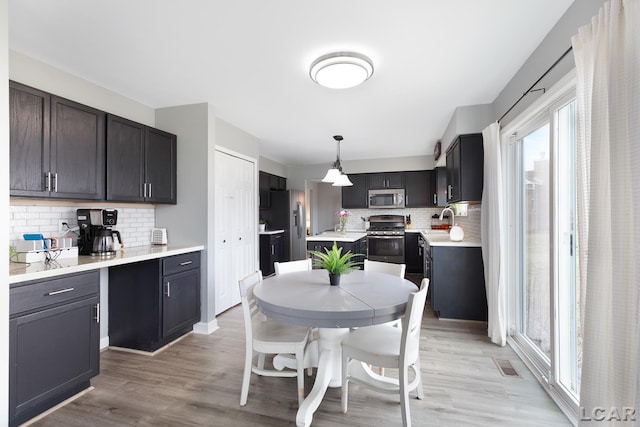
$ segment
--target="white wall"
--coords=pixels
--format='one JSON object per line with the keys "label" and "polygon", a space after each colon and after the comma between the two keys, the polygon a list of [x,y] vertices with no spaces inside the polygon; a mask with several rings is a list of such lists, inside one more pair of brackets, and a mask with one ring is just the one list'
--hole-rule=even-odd
{"label": "white wall", "polygon": [[[8,412],[8,372],[9,362],[8,358],[9,302],[8,272],[8,262],[0,262],[0,283],[4,284],[0,288],[0,319],[4,319],[0,323],[0,424],[6,423],[9,417]],[[0,199],[3,207],[0,211],[0,224],[8,224],[9,208],[9,121],[8,84],[0,85]],[[8,0],[0,0],[0,81],[8,82],[9,78],[8,21]],[[9,245],[7,225],[0,227],[0,246],[6,251]]]}
{"label": "white wall", "polygon": [[319,233],[325,231],[330,231],[334,230],[335,225],[339,223],[337,212],[341,210],[341,187],[335,187],[328,183],[321,183],[323,182],[317,184],[317,199],[315,212],[313,214],[316,219],[316,226],[315,233]]}

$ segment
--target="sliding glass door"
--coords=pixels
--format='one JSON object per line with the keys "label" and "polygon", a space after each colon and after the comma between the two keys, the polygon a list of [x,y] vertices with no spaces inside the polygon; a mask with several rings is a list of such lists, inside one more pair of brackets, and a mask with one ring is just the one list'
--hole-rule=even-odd
{"label": "sliding glass door", "polygon": [[511,239],[516,250],[511,259],[516,265],[514,271],[516,311],[516,330],[511,339],[519,352],[556,398],[566,403],[565,408],[577,409],[581,352],[581,336],[579,328],[579,286],[576,273],[577,264],[575,223],[576,211],[576,195],[575,140],[576,128],[574,95],[568,94],[542,109],[521,124],[514,132],[511,146],[516,165],[513,171],[513,221],[515,234]]}

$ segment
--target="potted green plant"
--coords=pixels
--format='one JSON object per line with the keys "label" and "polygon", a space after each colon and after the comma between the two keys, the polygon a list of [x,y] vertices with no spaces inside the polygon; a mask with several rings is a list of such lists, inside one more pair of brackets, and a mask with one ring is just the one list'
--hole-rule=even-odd
{"label": "potted green plant", "polygon": [[264,232],[266,229],[266,220],[261,218],[259,220],[259,230],[260,232]]}
{"label": "potted green plant", "polygon": [[308,251],[314,258],[313,263],[315,267],[319,267],[327,270],[329,274],[330,283],[333,287],[339,285],[341,275],[348,273],[363,263],[352,260],[355,257],[363,255],[361,254],[355,254],[348,250],[345,254],[342,254],[342,247],[338,247],[336,242],[334,241],[331,249],[324,248],[324,252],[320,251]]}

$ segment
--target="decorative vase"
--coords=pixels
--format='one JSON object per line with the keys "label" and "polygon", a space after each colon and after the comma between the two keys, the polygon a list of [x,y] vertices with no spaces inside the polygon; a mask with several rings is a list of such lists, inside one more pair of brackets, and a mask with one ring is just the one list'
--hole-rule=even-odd
{"label": "decorative vase", "polygon": [[330,285],[333,286],[339,286],[340,282],[340,279],[341,275],[339,274],[335,274],[329,273],[329,277]]}
{"label": "decorative vase", "polygon": [[259,230],[260,232],[264,232],[266,228],[266,224],[259,224]]}
{"label": "decorative vase", "polygon": [[347,234],[346,233],[346,220],[345,218],[341,218],[340,223],[340,233],[343,235]]}

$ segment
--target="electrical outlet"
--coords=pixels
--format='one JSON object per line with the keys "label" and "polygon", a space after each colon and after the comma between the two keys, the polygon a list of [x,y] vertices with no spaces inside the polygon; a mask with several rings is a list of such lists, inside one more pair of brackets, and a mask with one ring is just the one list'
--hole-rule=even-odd
{"label": "electrical outlet", "polygon": [[67,220],[59,220],[58,223],[58,232],[62,232],[66,231],[68,227],[68,223]]}

